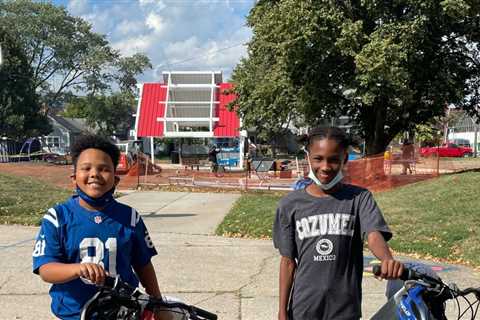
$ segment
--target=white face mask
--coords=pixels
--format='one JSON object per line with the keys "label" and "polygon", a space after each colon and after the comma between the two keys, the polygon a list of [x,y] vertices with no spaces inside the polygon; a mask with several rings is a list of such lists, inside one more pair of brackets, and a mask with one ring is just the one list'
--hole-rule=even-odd
{"label": "white face mask", "polygon": [[308,176],[311,180],[323,190],[330,190],[342,180],[344,176],[343,175],[343,171],[344,161],[341,162],[340,168],[337,174],[329,183],[325,184],[322,183],[316,176],[312,168],[309,157],[309,151],[304,148],[305,153],[307,154],[307,158],[310,170]]}

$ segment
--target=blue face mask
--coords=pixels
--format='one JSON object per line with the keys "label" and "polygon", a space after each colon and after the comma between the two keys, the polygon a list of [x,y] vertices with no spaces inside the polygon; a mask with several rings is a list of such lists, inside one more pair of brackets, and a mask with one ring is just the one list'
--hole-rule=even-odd
{"label": "blue face mask", "polygon": [[115,186],[110,190],[98,198],[93,198],[89,196],[84,192],[83,192],[77,184],[76,191],[79,197],[91,206],[97,208],[102,208],[106,206],[114,200],[114,199],[113,195],[115,190]]}

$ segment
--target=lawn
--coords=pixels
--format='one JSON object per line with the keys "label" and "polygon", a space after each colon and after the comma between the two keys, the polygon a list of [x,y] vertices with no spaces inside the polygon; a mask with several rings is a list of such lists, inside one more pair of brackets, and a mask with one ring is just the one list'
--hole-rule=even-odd
{"label": "lawn", "polygon": [[[376,199],[384,214],[394,234],[390,244],[395,251],[400,253],[415,254],[421,257],[433,257],[458,262],[471,263],[480,267],[480,200],[478,188],[480,184],[480,172],[467,172],[466,173],[447,175],[434,179],[375,194]],[[217,234],[262,238],[271,237],[272,223],[278,201],[282,195],[274,194],[253,193],[244,195],[240,198],[217,230]]]}
{"label": "lawn", "polygon": [[67,199],[72,193],[72,191],[52,186],[36,179],[0,174],[0,224],[7,224],[38,225],[46,210],[54,205]]}
{"label": "lawn", "polygon": [[480,172],[466,172],[466,173],[443,176],[437,179],[421,182],[391,191],[377,194],[376,198],[394,232],[394,237],[391,242],[391,246],[397,251],[405,253],[417,253],[423,256],[431,256],[461,262],[471,262],[480,267],[480,200],[478,187],[480,183]]}
{"label": "lawn", "polygon": [[221,224],[217,228],[216,233],[220,235],[231,236],[244,236],[258,238],[270,238],[272,231],[272,224],[278,200],[286,193],[249,192],[242,195],[232,208]]}

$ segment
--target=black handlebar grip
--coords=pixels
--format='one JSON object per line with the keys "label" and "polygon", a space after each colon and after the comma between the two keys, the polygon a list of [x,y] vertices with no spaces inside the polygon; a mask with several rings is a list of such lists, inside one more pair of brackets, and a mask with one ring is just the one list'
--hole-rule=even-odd
{"label": "black handlebar grip", "polygon": [[103,286],[107,288],[112,289],[114,288],[116,282],[116,278],[111,276],[106,276],[105,279]]}
{"label": "black handlebar grip", "polygon": [[[417,273],[412,270],[409,269],[404,267],[402,274],[400,277],[400,279],[404,281],[418,279],[418,277]],[[372,273],[376,276],[380,276],[381,272],[381,265],[374,265],[372,269]]]}
{"label": "black handlebar grip", "polygon": [[192,306],[192,310],[196,313],[195,314],[203,318],[210,320],[217,320],[217,315],[209,312],[207,311],[194,306]]}

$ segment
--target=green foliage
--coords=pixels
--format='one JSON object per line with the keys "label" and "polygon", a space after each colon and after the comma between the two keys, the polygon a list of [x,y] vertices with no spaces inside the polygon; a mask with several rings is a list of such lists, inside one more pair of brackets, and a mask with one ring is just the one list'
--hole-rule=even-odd
{"label": "green foliage", "polygon": [[99,134],[107,136],[123,134],[131,126],[132,116],[134,112],[133,107],[135,102],[132,96],[128,93],[115,93],[107,96],[103,95],[81,97],[77,97],[67,104],[65,111],[63,115],[67,117],[86,118],[88,125],[97,129]]}
{"label": "green foliage", "polygon": [[426,124],[420,124],[415,127],[415,136],[417,141],[422,145],[438,145],[441,143],[442,139],[443,132],[440,130],[435,128],[434,126]]}
{"label": "green foliage", "polygon": [[[71,16],[64,7],[56,6],[51,3],[28,0],[8,1],[0,0],[0,28],[18,41],[18,45],[24,49],[23,67],[29,68],[30,86],[44,105],[46,111],[53,108],[61,109],[67,103],[66,116],[86,118],[89,124],[99,129],[100,133],[108,135],[124,131],[130,125],[132,110],[135,104],[134,97],[136,82],[135,77],[146,69],[152,67],[149,58],[139,53],[129,57],[121,57],[119,53],[111,48],[105,36],[93,32],[91,24],[79,17]],[[76,98],[71,92],[82,92],[87,98]],[[24,117],[22,109],[18,108],[18,116]],[[19,122],[24,120],[15,118],[9,120]],[[111,93],[119,87],[120,93]]]}
{"label": "green foliage", "polygon": [[48,133],[51,129],[48,123],[46,116],[40,112],[40,106],[33,82],[32,77],[32,71],[27,62],[25,53],[16,41],[6,33],[0,29],[0,42],[2,45],[3,63],[0,68],[0,137],[5,136],[16,139],[20,139],[31,136],[36,136]]}
{"label": "green foliage", "polygon": [[438,145],[442,143],[447,137],[445,136],[446,132],[445,131],[447,127],[450,127],[459,121],[463,117],[468,116],[465,112],[461,110],[448,110],[445,115],[439,117],[435,117],[428,122],[424,124],[420,124],[416,126],[414,130],[416,138],[421,144],[430,145]]}
{"label": "green foliage", "polygon": [[122,92],[129,93],[133,96],[135,91],[135,88],[137,83],[136,76],[144,72],[144,70],[148,68],[151,69],[152,67],[151,63],[148,57],[142,54],[137,53],[130,57],[121,57],[116,61],[116,66],[118,70],[115,78],[117,81]]}
{"label": "green foliage", "polygon": [[137,83],[136,76],[144,72],[145,69],[152,67],[149,58],[142,54],[137,54],[130,57],[120,57],[116,62],[116,69],[112,74],[112,79],[117,82],[120,92],[116,92],[108,94],[91,94],[85,97],[74,97],[70,98],[63,113],[64,116],[69,117],[86,118],[88,124],[93,127],[98,129],[100,133],[108,136],[115,135],[125,135],[127,130],[131,127],[132,123],[135,104],[135,88]]}
{"label": "green foliage", "polygon": [[480,7],[477,1],[438,0],[398,0],[392,1],[368,0],[358,1],[264,0],[258,2],[248,16],[248,24],[253,30],[253,36],[248,46],[248,56],[237,65],[232,76],[238,96],[235,104],[244,119],[244,127],[256,127],[269,132],[286,127],[290,124],[314,126],[320,122],[341,115],[349,116],[365,140],[367,154],[381,153],[400,131],[411,130],[418,124],[423,124],[444,114],[446,103],[452,103],[473,114],[480,100],[480,57],[478,52]]}
{"label": "green foliage", "polygon": [[26,0],[0,1],[2,28],[19,42],[25,50],[28,64],[32,67],[33,75],[33,82],[36,90],[42,93],[42,97],[50,97],[48,104],[54,102],[66,88],[95,92],[106,89],[110,76],[106,71],[113,63],[119,54],[110,48],[104,36],[93,32],[90,24],[81,18],[71,16],[64,7],[59,7],[47,2],[41,2]]}

